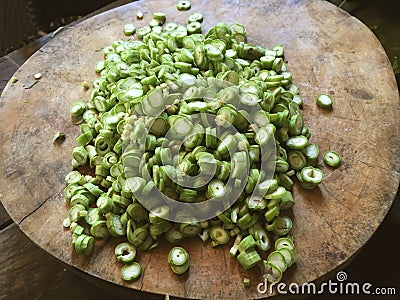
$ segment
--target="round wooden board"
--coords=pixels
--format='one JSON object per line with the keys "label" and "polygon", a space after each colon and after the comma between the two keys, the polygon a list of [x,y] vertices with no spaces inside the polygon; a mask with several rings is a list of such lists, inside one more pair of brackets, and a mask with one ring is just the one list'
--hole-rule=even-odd
{"label": "round wooden board", "polygon": [[[285,45],[287,65],[304,101],[304,118],[313,134],[311,140],[318,144],[322,153],[330,148],[342,154],[343,160],[341,168],[333,169],[322,166],[326,176],[319,189],[308,191],[295,187],[294,227],[293,232],[298,252],[297,264],[284,273],[283,282],[303,283],[322,279],[344,265],[365,243],[378,227],[391,205],[399,184],[400,119],[398,91],[391,66],[382,47],[371,31],[355,18],[325,1],[312,0],[258,1],[226,0],[222,1],[193,0],[191,11],[177,12],[175,0],[160,1],[139,1],[98,15],[62,32],[30,58],[15,75],[19,80],[15,83],[8,83],[0,102],[0,159],[0,199],[13,219],[30,239],[60,260],[94,276],[119,285],[148,292],[188,298],[223,299],[249,299],[269,296],[258,293],[256,288],[262,277],[257,271],[245,272],[229,254],[229,247],[214,248],[195,239],[180,242],[189,252],[191,260],[190,270],[186,275],[177,276],[171,272],[167,262],[167,254],[171,245],[165,242],[152,251],[139,254],[138,260],[144,270],[141,279],[132,283],[125,283],[120,278],[120,266],[113,257],[113,247],[119,242],[115,239],[96,243],[94,254],[88,258],[76,255],[72,249],[70,232],[63,230],[62,221],[67,215],[68,207],[63,197],[64,177],[70,170],[71,152],[80,128],[72,124],[69,114],[69,105],[80,99],[87,100],[91,92],[82,90],[81,82],[95,79],[94,64],[103,57],[101,49],[117,38],[125,38],[121,30],[125,23],[132,22],[139,26],[148,22],[152,12],[166,12],[168,20],[185,24],[189,13],[202,11],[205,15],[204,30],[220,22],[240,22],[246,26],[249,41],[269,48],[278,44]],[[318,93],[328,93],[334,98],[334,109],[330,112],[321,110],[314,104]],[[59,147],[52,144],[53,134],[62,130],[68,137]],[[36,72],[43,74],[41,80],[29,89]],[[241,282],[245,276],[251,278],[252,286],[246,289]],[[146,15],[143,21],[136,21],[136,14],[140,10]]]}

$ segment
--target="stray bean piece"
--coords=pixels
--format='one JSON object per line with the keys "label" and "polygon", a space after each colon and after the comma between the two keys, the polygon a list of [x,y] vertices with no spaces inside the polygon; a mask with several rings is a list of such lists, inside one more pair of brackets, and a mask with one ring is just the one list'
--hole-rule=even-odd
{"label": "stray bean piece", "polygon": [[42,75],[41,73],[35,73],[34,75],[34,79],[37,80],[41,79]]}
{"label": "stray bean piece", "polygon": [[320,94],[317,98],[316,103],[320,108],[327,109],[332,109],[332,106],[333,102],[331,97],[325,94]]}
{"label": "stray bean piece", "polygon": [[59,145],[63,142],[64,142],[66,137],[65,133],[59,131],[57,132],[56,132],[53,138],[53,143]]}
{"label": "stray bean piece", "polygon": [[123,30],[125,35],[129,36],[134,34],[136,32],[136,28],[133,24],[129,23],[127,23],[126,25],[125,23]]}
{"label": "stray bean piece", "polygon": [[245,277],[243,280],[243,284],[245,287],[249,287],[251,285],[250,280],[249,278]]}
{"label": "stray bean piece", "polygon": [[177,4],[177,9],[181,11],[188,10],[191,8],[191,2],[188,0],[180,0]]}
{"label": "stray bean piece", "polygon": [[323,159],[324,161],[328,166],[335,167],[339,166],[341,163],[341,159],[340,155],[336,152],[331,150],[327,151],[323,154]]}
{"label": "stray bean piece", "polygon": [[141,20],[142,19],[143,19],[144,14],[142,13],[144,12],[139,11],[139,13],[138,11],[136,15],[137,19]]}

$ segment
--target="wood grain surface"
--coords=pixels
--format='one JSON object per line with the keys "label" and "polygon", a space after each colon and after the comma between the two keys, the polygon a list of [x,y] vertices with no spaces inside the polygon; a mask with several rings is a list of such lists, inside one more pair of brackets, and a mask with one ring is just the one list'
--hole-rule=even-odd
{"label": "wood grain surface", "polygon": [[6,227],[12,223],[12,222],[9,216],[2,205],[0,205],[0,230]]}
{"label": "wood grain surface", "polygon": [[[74,268],[66,265],[60,264],[59,261],[42,250],[36,245],[30,242],[28,238],[23,234],[14,223],[6,228],[0,230],[0,242],[3,252],[0,258],[0,275],[2,279],[0,282],[0,299],[8,300],[17,299],[57,299],[61,300],[74,299],[83,299],[88,297],[85,288],[90,285],[84,280],[77,280]],[[98,289],[92,289],[91,294],[99,300],[106,295],[110,300],[113,295],[108,295],[104,290]],[[74,285],[74,289],[69,289],[67,293],[59,287]]]}
{"label": "wood grain surface", "polygon": [[[89,259],[75,254],[70,244],[70,233],[62,230],[62,220],[66,217],[68,208],[62,194],[65,174],[70,170],[71,152],[80,129],[72,124],[69,115],[69,106],[78,99],[88,99],[91,92],[82,90],[81,81],[94,79],[94,65],[102,56],[100,49],[118,38],[124,38],[121,27],[127,22],[135,22],[139,26],[149,20],[151,11],[167,12],[168,20],[184,23],[191,12],[198,11],[205,13],[204,28],[208,28],[221,21],[243,23],[247,29],[249,41],[269,47],[279,44],[285,45],[287,64],[304,100],[305,121],[313,133],[312,140],[320,146],[321,152],[332,148],[343,155],[343,165],[336,170],[323,167],[327,177],[319,189],[310,191],[295,187],[294,227],[293,232],[299,256],[297,264],[285,273],[283,281],[301,283],[318,280],[340,268],[364,245],[378,227],[391,205],[399,184],[399,99],[393,72],[383,49],[377,39],[361,22],[325,1],[244,1],[236,0],[214,1],[192,1],[192,9],[188,12],[176,12],[175,1],[141,1],[103,13],[62,32],[30,58],[15,74],[19,81],[6,86],[0,101],[0,156],[2,163],[0,169],[0,199],[12,218],[25,234],[39,246],[58,259],[91,275],[131,289],[188,298],[225,299],[245,299],[265,297],[257,292],[256,284],[246,289],[241,283],[245,275],[254,283],[261,281],[258,271],[243,272],[235,259],[229,257],[229,247],[212,248],[196,239],[178,243],[187,249],[192,257],[190,271],[185,276],[176,276],[170,270],[166,258],[170,246],[166,243],[149,252],[139,254],[138,260],[144,269],[140,280],[127,284],[120,279],[119,268],[113,257],[113,247],[119,242],[113,239],[96,244],[96,250]],[[317,108],[314,98],[321,92],[331,94],[335,102],[333,112],[326,112]],[[53,146],[52,139],[55,131],[64,131],[68,137],[61,146]],[[38,72],[43,73],[40,81],[31,88],[26,89],[34,80],[32,75]],[[137,10],[144,11],[146,18],[142,21],[134,21]]]}

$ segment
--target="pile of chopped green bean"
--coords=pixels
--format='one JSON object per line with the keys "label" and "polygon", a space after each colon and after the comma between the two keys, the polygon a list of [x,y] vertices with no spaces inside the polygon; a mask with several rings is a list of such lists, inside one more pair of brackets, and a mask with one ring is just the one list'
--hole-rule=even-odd
{"label": "pile of chopped green bean", "polygon": [[[121,271],[122,279],[128,281],[140,278],[141,268],[135,261],[137,252],[157,247],[160,236],[164,235],[168,242],[175,244],[184,238],[197,236],[214,247],[234,241],[229,253],[247,270],[257,265],[261,266],[265,277],[272,282],[279,281],[284,271],[296,262],[296,252],[291,233],[292,219],[285,213],[295,202],[291,191],[296,177],[303,188],[312,189],[323,181],[323,173],[318,167],[319,146],[309,141],[311,134],[304,122],[301,109],[302,100],[284,61],[284,47],[280,45],[268,49],[246,42],[246,30],[243,25],[219,23],[205,34],[201,34],[203,16],[199,13],[190,14],[187,26],[166,22],[165,13],[154,13],[149,25],[136,28],[132,23],[124,26],[124,33],[130,38],[117,40],[103,49],[105,58],[96,64],[95,70],[99,75],[93,82],[92,93],[88,102],[79,101],[71,106],[71,116],[82,120],[81,133],[76,139],[77,145],[73,150],[72,171],[64,178],[67,184],[64,194],[71,207],[63,225],[72,231],[72,243],[77,253],[91,255],[95,246],[95,240],[116,237],[126,238],[115,249],[116,260],[124,265]],[[227,187],[228,178],[233,178],[234,186],[243,188],[235,202],[209,220],[173,222],[170,218],[172,208],[159,203],[154,194],[155,189],[178,202],[191,203],[207,202],[211,198],[228,198],[232,190]],[[169,261],[174,272],[180,274],[187,271],[189,265],[187,252],[182,248],[176,247],[171,250]],[[272,138],[274,145],[274,172],[269,179],[260,165],[264,147]],[[201,174],[210,175],[206,182],[199,177],[195,187],[184,186],[179,180]],[[339,165],[338,158],[329,154],[325,157],[334,165]],[[180,1],[179,10],[188,10],[190,1]],[[82,166],[89,166],[93,173],[84,172]],[[206,119],[200,121],[198,114],[208,114]],[[138,200],[139,196],[146,200],[146,206]],[[186,212],[178,212],[176,216],[184,217]]]}

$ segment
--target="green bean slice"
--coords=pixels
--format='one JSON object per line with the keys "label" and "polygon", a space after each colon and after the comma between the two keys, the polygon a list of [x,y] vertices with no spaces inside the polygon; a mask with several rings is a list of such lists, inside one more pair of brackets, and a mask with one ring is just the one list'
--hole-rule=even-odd
{"label": "green bean slice", "polygon": [[229,234],[225,229],[220,226],[216,226],[212,228],[211,227],[209,234],[212,240],[218,245],[222,245],[228,243],[230,239],[230,235]]}
{"label": "green bean slice", "polygon": [[128,282],[131,281],[139,279],[141,275],[142,271],[140,264],[136,262],[131,263],[127,264],[126,264],[122,266],[120,273],[123,280]]}
{"label": "green bean slice", "polygon": [[328,166],[335,167],[339,166],[341,163],[341,159],[340,155],[336,152],[331,150],[327,151],[323,154],[323,159],[324,161]]}
{"label": "green bean slice", "polygon": [[124,34],[128,36],[132,35],[136,32],[136,28],[134,24],[128,23],[126,25],[125,23],[123,30]]}
{"label": "green bean slice", "polygon": [[194,22],[190,22],[186,27],[189,34],[194,34],[201,33],[202,27],[201,23],[197,21],[192,21]]}
{"label": "green bean slice", "polygon": [[316,101],[317,106],[324,109],[332,109],[332,105],[333,103],[332,99],[329,95],[325,94],[319,94]]}
{"label": "green bean slice", "polygon": [[203,15],[200,13],[192,13],[188,18],[188,22],[202,22],[203,20]]}
{"label": "green bean slice", "polygon": [[283,273],[287,268],[286,260],[282,253],[278,251],[272,251],[268,256],[267,261],[271,262],[274,266],[278,267],[281,272]]}
{"label": "green bean slice", "polygon": [[136,256],[136,248],[132,245],[126,242],[122,242],[117,245],[116,246],[114,251],[117,261],[124,263],[124,264],[133,262]]}
{"label": "green bean slice", "polygon": [[303,153],[298,150],[290,150],[288,153],[288,157],[287,157],[289,165],[292,170],[300,170],[306,166],[307,161]]}
{"label": "green bean slice", "polygon": [[309,166],[310,167],[304,167],[301,171],[301,177],[302,181],[307,182],[305,183],[317,184],[321,183],[323,179],[323,173],[320,169]]}
{"label": "green bean slice", "polygon": [[183,248],[181,247],[173,247],[172,249],[171,247],[168,257],[168,261],[171,266],[181,266],[187,264],[189,260],[189,255],[187,251]]}
{"label": "green bean slice", "polygon": [[263,263],[264,268],[264,272],[263,277],[267,279],[269,281],[267,282],[275,283],[279,282],[281,280],[282,276],[282,271],[275,265],[270,261],[264,260]]}
{"label": "green bean slice", "polygon": [[273,231],[275,234],[279,236],[283,236],[289,233],[292,228],[292,220],[287,216],[279,216],[277,222],[277,226]]}
{"label": "green bean slice", "polygon": [[243,268],[243,269],[247,270],[253,267],[262,260],[260,256],[256,250],[251,251],[247,250],[240,253],[239,254],[237,257],[237,259]]}
{"label": "green bean slice", "polygon": [[191,2],[188,0],[180,0],[177,4],[177,9],[180,11],[185,11],[190,9],[191,7]]}
{"label": "green bean slice", "polygon": [[286,146],[290,149],[301,149],[307,146],[308,140],[305,136],[301,135],[297,135],[299,136],[294,136],[289,138],[286,142]]}

